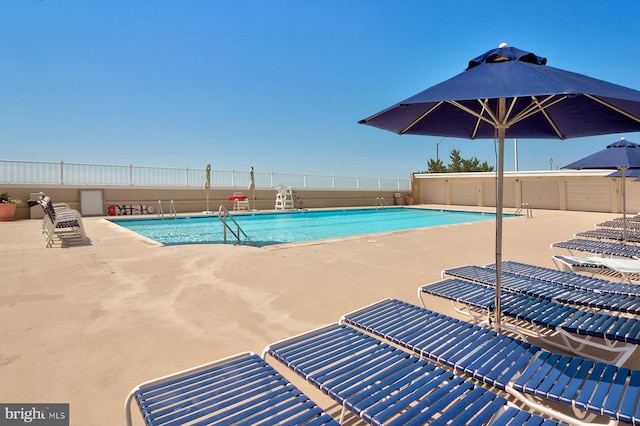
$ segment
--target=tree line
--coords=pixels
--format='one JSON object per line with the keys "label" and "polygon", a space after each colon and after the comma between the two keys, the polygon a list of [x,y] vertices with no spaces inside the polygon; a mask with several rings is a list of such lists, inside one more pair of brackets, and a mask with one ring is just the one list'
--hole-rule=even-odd
{"label": "tree line", "polygon": [[460,154],[460,151],[453,149],[450,154],[450,163],[446,167],[441,159],[430,159],[427,164],[428,168],[427,173],[447,173],[470,172],[489,172],[494,171],[494,166],[489,166],[486,161],[482,163],[475,157],[468,159],[463,158]]}

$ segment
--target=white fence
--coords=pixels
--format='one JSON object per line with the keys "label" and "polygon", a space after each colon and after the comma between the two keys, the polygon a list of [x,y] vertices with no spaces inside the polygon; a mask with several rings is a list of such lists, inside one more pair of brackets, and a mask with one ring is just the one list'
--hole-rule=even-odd
{"label": "white fence", "polygon": [[[205,169],[155,167],[126,165],[112,165],[57,162],[44,162],[0,160],[0,184],[74,185],[152,187],[179,187],[194,188],[203,187],[206,174]],[[312,189],[371,190],[391,190],[406,191],[411,189],[410,179],[350,176],[300,174],[273,172],[263,172],[255,171],[254,176],[256,188],[274,188],[279,185]],[[225,170],[215,170],[211,169],[211,188],[246,188],[249,181],[249,171]]]}

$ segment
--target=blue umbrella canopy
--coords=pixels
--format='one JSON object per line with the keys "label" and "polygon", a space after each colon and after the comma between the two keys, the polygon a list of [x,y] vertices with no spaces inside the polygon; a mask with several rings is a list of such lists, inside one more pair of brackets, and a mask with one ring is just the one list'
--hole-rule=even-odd
{"label": "blue umbrella canopy", "polygon": [[[630,177],[631,177],[638,178],[633,180],[633,182],[640,182],[640,169],[629,169],[625,171],[625,178]],[[611,174],[607,175],[607,177],[614,178],[618,178],[622,177],[622,171],[618,170],[619,171],[612,172]]]}
{"label": "blue umbrella canopy", "polygon": [[[504,128],[507,136],[511,138],[562,139],[606,134],[638,131],[640,127],[640,92],[575,73],[546,66],[546,59],[513,47],[503,46],[490,51],[470,61],[466,70],[454,77],[421,92],[359,122],[401,134],[429,135],[472,139],[497,137],[496,129]],[[506,103],[502,117],[498,112],[501,98]]]}
{"label": "blue umbrella canopy", "polygon": [[[625,176],[628,177],[640,177],[640,169],[630,169],[626,171]],[[613,178],[617,178],[621,177],[621,171],[616,171],[606,176]],[[640,181],[637,179],[633,181]]]}
{"label": "blue umbrella canopy", "polygon": [[502,225],[504,161],[504,140],[506,136],[513,138],[548,138],[561,139],[615,133],[640,131],[640,92],[579,74],[546,66],[546,58],[504,44],[471,60],[464,72],[385,109],[358,122],[400,134],[440,136],[472,139],[487,138],[498,139],[496,209],[496,272],[495,329],[500,331],[501,313]]}
{"label": "blue umbrella canopy", "polygon": [[627,169],[640,169],[640,145],[629,141],[622,137],[620,140],[608,145],[602,150],[562,167],[566,169],[614,169],[618,170]]}
{"label": "blue umbrella canopy", "polygon": [[626,241],[627,232],[626,221],[626,177],[631,175],[640,176],[640,145],[622,138],[618,141],[606,146],[606,148],[563,167],[567,169],[614,169],[618,170],[614,174],[622,178],[623,224],[623,240]]}

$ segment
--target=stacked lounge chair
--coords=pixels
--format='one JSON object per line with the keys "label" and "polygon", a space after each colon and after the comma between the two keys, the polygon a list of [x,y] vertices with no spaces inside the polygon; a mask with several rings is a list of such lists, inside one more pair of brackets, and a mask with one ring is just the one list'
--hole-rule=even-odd
{"label": "stacked lounge chair", "polygon": [[38,201],[45,213],[43,219],[42,231],[44,235],[46,247],[52,247],[54,237],[58,236],[63,243],[68,243],[71,239],[80,240],[81,243],[87,242],[81,215],[77,210],[71,209],[65,204],[60,204],[54,205],[49,197],[41,194]]}

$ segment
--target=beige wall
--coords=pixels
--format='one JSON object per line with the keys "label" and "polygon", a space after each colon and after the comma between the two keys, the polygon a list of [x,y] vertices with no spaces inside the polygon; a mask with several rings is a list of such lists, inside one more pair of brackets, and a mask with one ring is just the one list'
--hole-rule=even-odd
{"label": "beige wall", "polygon": [[559,189],[561,182],[552,180],[534,179],[532,180],[526,180],[521,182],[521,203],[528,203],[532,206],[536,206],[536,208],[554,210],[560,210],[560,193]]}
{"label": "beige wall", "polygon": [[640,182],[634,182],[635,179],[627,179],[626,191],[627,197],[626,195],[627,211],[632,213],[640,212]]}
{"label": "beige wall", "polygon": [[617,187],[613,179],[605,178],[586,177],[580,180],[572,179],[566,181],[566,194],[567,210],[582,210],[589,209],[590,211],[605,212],[615,212],[622,211],[621,206],[617,204],[618,192]]}
{"label": "beige wall", "polygon": [[[504,182],[504,208],[517,208],[523,203],[527,203],[534,209],[566,210],[622,213],[622,182],[620,178],[606,177],[611,171],[551,171],[547,172],[506,172]],[[496,173],[459,173],[457,174],[414,174],[412,184],[418,203],[448,204],[454,205],[496,207]],[[640,184],[632,178],[626,178],[626,212],[634,214],[640,212]]]}
{"label": "beige wall", "polygon": [[444,180],[420,180],[415,183],[419,183],[419,187],[414,186],[414,193],[417,198],[417,202],[428,202],[434,204],[451,204],[450,198],[448,198],[450,191],[448,187],[448,181]]}
{"label": "beige wall", "polygon": [[[77,187],[10,185],[3,185],[12,197],[21,199],[25,204],[19,205],[16,215],[17,219],[26,219],[32,217],[42,217],[41,209],[37,207],[31,212],[26,203],[31,193],[45,192],[56,203],[67,203],[70,207],[82,211],[80,200],[80,191],[102,191],[103,203],[106,212],[106,206],[110,205],[133,204],[151,205],[157,211],[158,200],[162,200],[165,213],[169,211],[170,200],[174,200],[177,212],[180,213],[205,211],[207,207],[206,200],[207,192],[203,189],[165,188],[96,187],[90,186]],[[377,197],[383,197],[389,206],[394,204],[394,191],[386,190],[311,190],[299,189],[295,191],[298,197],[295,204],[297,208],[357,207],[374,206]],[[221,204],[231,210],[232,202],[227,199],[238,189],[210,189],[209,194],[209,209],[216,212]],[[262,210],[269,210],[274,208],[276,190],[256,189],[255,194],[256,199],[255,208]],[[251,196],[250,191],[244,190],[244,195]],[[403,197],[407,191],[401,191]]]}
{"label": "beige wall", "polygon": [[450,182],[450,189],[451,193],[450,200],[450,204],[457,205],[478,205],[478,183],[474,181],[455,181]]}
{"label": "beige wall", "polygon": [[[504,208],[517,208],[523,203],[529,203],[531,208],[622,213],[621,179],[605,177],[609,172],[550,171],[546,172],[506,172],[504,186]],[[105,187],[2,185],[12,196],[27,201],[30,193],[43,191],[56,202],[66,202],[73,208],[80,210],[80,190],[102,190],[104,206],[115,204],[148,204],[157,209],[158,200],[162,200],[165,212],[169,210],[169,201],[173,199],[179,213],[206,211],[206,193],[204,189]],[[495,207],[496,201],[496,182],[494,173],[462,173],[458,174],[415,174],[411,180],[416,203],[426,203],[450,205]],[[297,189],[296,208],[361,207],[374,206],[376,197],[383,197],[389,205],[394,205],[394,190],[313,190]],[[626,195],[627,213],[634,214],[640,212],[640,184],[633,178],[626,178]],[[226,199],[233,194],[234,189],[212,189],[209,193],[209,208],[216,212],[221,204],[231,209],[232,203]],[[263,210],[274,209],[275,190],[257,189],[255,193],[256,199],[255,209]],[[27,205],[20,205],[17,212],[17,218],[24,219],[32,215]],[[399,191],[403,196],[407,192]],[[245,195],[251,195],[245,190]]]}

